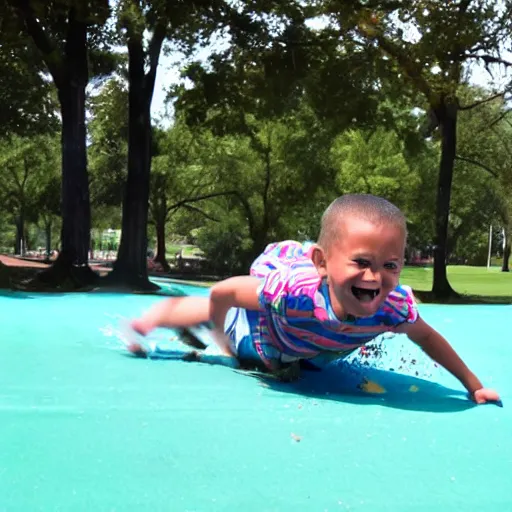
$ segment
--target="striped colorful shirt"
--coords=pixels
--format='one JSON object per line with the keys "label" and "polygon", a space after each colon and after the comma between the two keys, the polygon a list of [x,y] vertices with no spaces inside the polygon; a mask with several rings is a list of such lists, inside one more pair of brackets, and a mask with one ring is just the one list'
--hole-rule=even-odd
{"label": "striped colorful shirt", "polygon": [[418,317],[417,307],[411,289],[405,286],[398,286],[391,292],[374,316],[341,321],[335,316],[330,303],[328,285],[319,275],[311,258],[313,244],[309,242],[303,244],[293,241],[286,241],[268,245],[265,250],[252,264],[250,274],[263,280],[259,290],[259,301],[264,311],[256,315],[247,315],[252,343],[262,361],[270,369],[277,369],[282,363],[304,358],[312,358],[330,351],[334,357],[343,357],[383,333],[392,332],[403,322],[414,323]]}

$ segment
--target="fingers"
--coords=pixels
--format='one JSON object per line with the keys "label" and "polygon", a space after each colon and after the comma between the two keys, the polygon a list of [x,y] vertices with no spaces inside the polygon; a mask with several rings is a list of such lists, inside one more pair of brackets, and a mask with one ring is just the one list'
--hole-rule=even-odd
{"label": "fingers", "polygon": [[478,404],[492,403],[500,407],[503,407],[503,403],[496,391],[489,389],[482,388],[478,390],[474,393],[472,397],[474,401]]}

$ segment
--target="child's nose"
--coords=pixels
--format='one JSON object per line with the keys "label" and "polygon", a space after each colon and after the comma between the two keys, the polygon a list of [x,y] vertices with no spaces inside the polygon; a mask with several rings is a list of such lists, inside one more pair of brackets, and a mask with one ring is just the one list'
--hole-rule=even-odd
{"label": "child's nose", "polygon": [[365,270],[363,277],[364,280],[370,282],[380,282],[380,273],[376,270],[372,269],[371,267],[367,267]]}

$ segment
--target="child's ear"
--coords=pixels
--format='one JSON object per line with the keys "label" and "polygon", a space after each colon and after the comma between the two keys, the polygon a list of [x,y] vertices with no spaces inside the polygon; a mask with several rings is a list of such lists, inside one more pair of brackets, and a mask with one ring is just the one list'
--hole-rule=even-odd
{"label": "child's ear", "polygon": [[321,247],[317,245],[313,249],[312,256],[312,260],[318,272],[321,277],[327,277],[327,269],[325,253]]}

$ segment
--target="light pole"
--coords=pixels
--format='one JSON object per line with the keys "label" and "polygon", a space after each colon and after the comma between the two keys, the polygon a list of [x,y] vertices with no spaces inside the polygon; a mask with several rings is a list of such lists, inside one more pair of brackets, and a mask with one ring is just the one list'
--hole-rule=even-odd
{"label": "light pole", "polygon": [[487,264],[487,268],[489,271],[490,267],[491,261],[492,241],[492,225],[490,225],[489,234],[488,254]]}

